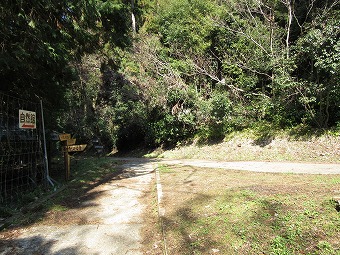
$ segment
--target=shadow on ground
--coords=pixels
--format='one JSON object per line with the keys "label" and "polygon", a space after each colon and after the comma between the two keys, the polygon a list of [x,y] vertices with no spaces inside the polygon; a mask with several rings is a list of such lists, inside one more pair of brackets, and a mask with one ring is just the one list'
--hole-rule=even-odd
{"label": "shadow on ground", "polygon": [[[42,220],[48,212],[55,210],[60,211],[66,211],[70,209],[82,209],[88,207],[98,206],[94,201],[102,195],[103,191],[94,191],[99,186],[117,180],[128,179],[148,173],[140,172],[136,173],[129,168],[137,168],[151,160],[145,159],[137,160],[132,164],[127,161],[114,158],[110,158],[111,163],[105,166],[112,169],[108,172],[107,169],[90,169],[86,172],[78,173],[74,171],[71,181],[65,184],[52,194],[41,198],[37,201],[27,204],[19,209],[14,213],[7,215],[7,218],[2,220],[2,226],[6,227],[5,231],[9,231],[14,228],[26,227]],[[74,168],[79,162],[72,165]],[[95,157],[93,160],[97,160]]]}
{"label": "shadow on ground", "polygon": [[71,247],[62,249],[56,252],[52,252],[51,249],[53,245],[54,241],[46,239],[40,236],[35,236],[30,238],[20,238],[12,240],[0,240],[0,253],[4,255],[16,254],[17,255],[35,254],[58,255],[65,255],[63,254],[73,255],[80,254],[79,248],[75,247]]}

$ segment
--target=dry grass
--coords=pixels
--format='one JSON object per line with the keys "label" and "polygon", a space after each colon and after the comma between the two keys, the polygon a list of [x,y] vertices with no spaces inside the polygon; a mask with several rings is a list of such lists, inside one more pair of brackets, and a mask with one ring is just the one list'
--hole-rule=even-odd
{"label": "dry grass", "polygon": [[340,216],[331,197],[339,193],[340,176],[284,174],[258,173],[227,170],[172,166],[162,166],[160,171],[164,195],[164,205],[166,213],[163,219],[168,247],[168,254],[278,254],[340,254]]}
{"label": "dry grass", "polygon": [[340,141],[339,137],[326,135],[322,136],[315,136],[304,139],[285,135],[267,136],[257,136],[247,133],[234,134],[227,138],[222,142],[214,144],[205,144],[201,145],[196,143],[182,146],[178,146],[174,149],[166,151],[158,152],[159,157],[170,158],[210,159],[216,160],[237,161],[283,161],[306,162],[335,163],[340,163]]}

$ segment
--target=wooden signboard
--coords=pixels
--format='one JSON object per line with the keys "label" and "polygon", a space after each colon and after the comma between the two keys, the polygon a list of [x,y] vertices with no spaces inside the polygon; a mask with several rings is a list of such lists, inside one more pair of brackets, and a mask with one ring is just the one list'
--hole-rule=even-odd
{"label": "wooden signboard", "polygon": [[82,144],[80,145],[76,145],[64,146],[63,149],[64,153],[65,151],[68,152],[77,152],[84,151],[87,145],[86,144]]}
{"label": "wooden signboard", "polygon": [[69,152],[77,152],[84,151],[87,145],[86,144],[76,145],[75,146],[76,140],[77,139],[72,139],[70,134],[59,134],[59,139],[63,145],[62,150],[64,154],[65,175],[65,179],[68,180],[69,180],[70,176],[70,160],[71,158]]}
{"label": "wooden signboard", "polygon": [[67,146],[74,145],[76,143],[76,139],[68,139],[67,141],[66,139],[66,144]]}
{"label": "wooden signboard", "polygon": [[65,141],[71,139],[71,135],[69,134],[59,134],[59,140],[61,141]]}

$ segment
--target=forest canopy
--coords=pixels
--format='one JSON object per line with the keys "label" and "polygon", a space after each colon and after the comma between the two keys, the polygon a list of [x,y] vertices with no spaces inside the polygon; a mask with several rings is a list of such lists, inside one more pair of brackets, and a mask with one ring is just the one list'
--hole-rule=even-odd
{"label": "forest canopy", "polygon": [[338,0],[171,0],[106,0],[46,0],[40,1],[4,0],[0,5],[0,32],[1,36],[0,67],[1,90],[15,95],[24,94],[31,98],[42,98],[49,112],[58,117],[48,120],[50,126],[57,127],[58,131],[70,132],[84,139],[99,137],[110,147],[117,146],[124,149],[138,145],[157,146],[163,144],[175,144],[183,140],[197,138],[204,140],[223,138],[227,133],[267,123],[278,128],[289,128],[300,125],[316,129],[340,128],[340,97],[339,74],[340,51],[339,28],[340,6]]}

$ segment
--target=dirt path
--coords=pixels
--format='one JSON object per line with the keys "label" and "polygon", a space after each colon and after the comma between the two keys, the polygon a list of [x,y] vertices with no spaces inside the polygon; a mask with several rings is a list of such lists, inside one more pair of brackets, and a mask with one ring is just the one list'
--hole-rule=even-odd
{"label": "dirt path", "polygon": [[287,173],[304,174],[340,174],[340,164],[309,163],[283,162],[271,162],[249,161],[235,161],[231,162],[223,161],[208,160],[190,159],[152,159],[130,158],[114,158],[117,160],[124,160],[132,162],[138,162],[142,164],[144,162],[152,162],[155,164],[173,164],[177,165],[190,166],[212,168],[217,168],[229,170],[238,170],[258,172]]}
{"label": "dirt path", "polygon": [[118,255],[125,254],[137,255],[142,254],[142,240],[141,233],[143,225],[142,214],[145,207],[138,199],[146,192],[155,177],[153,172],[158,164],[176,164],[189,166],[265,172],[279,172],[313,174],[340,174],[340,164],[310,164],[288,163],[258,162],[223,162],[200,160],[169,160],[163,159],[153,160],[130,158],[120,158],[128,162],[122,166],[124,170],[120,180],[112,180],[96,187],[86,195],[87,200],[80,200],[78,207],[56,214],[52,218],[47,215],[45,220],[41,223],[25,228],[12,231],[11,235],[4,235],[0,233],[0,255],[19,254],[112,254]]}
{"label": "dirt path", "polygon": [[141,230],[143,223],[140,216],[144,207],[138,200],[149,187],[150,183],[154,177],[152,164],[146,163],[131,162],[122,166],[124,170],[120,180],[113,180],[103,184],[90,191],[86,196],[89,198],[79,203],[79,207],[71,209],[56,215],[52,218],[47,216],[43,222],[26,228],[13,231],[11,236],[4,240],[4,236],[0,236],[0,255],[25,254],[98,254],[113,254],[117,255],[124,254],[136,255],[141,254]]}
{"label": "dirt path", "polygon": [[200,160],[183,160],[163,160],[162,159],[163,163],[176,164],[200,167],[217,168],[248,171],[261,172],[285,173],[308,174],[340,174],[340,164],[326,164],[304,163],[278,162],[259,162],[251,161],[229,162],[218,161]]}

